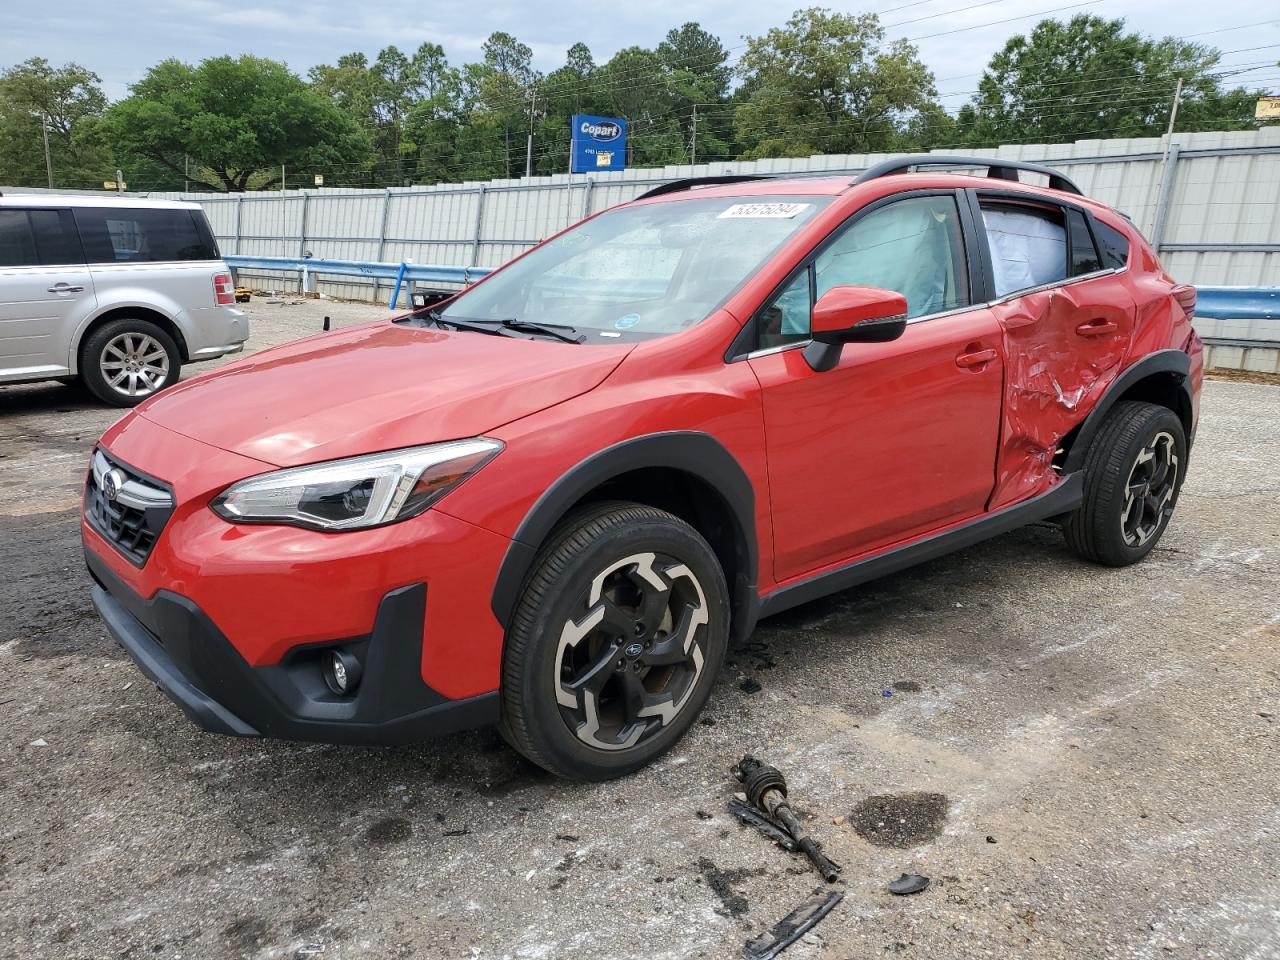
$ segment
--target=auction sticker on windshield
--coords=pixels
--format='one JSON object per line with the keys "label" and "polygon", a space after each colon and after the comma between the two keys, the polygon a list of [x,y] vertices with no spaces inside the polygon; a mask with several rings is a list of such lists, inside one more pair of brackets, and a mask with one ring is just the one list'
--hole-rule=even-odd
{"label": "auction sticker on windshield", "polygon": [[791,219],[807,209],[812,205],[807,203],[783,202],[772,202],[770,203],[743,203],[733,205],[727,208],[718,215],[717,219]]}

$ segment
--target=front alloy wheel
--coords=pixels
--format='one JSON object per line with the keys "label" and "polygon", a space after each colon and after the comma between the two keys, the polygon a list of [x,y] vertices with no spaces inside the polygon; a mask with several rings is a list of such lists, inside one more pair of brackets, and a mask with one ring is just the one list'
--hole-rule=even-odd
{"label": "front alloy wheel", "polygon": [[542,552],[512,619],[504,651],[501,731],[521,753],[550,771],[572,779],[605,780],[637,770],[667,750],[686,732],[707,700],[728,646],[729,606],[725,577],[713,550],[693,527],[670,513],[637,504],[613,502],[589,506],[561,523]]}
{"label": "front alloy wheel", "polygon": [[586,611],[580,618],[567,620],[561,630],[557,651],[557,701],[566,724],[586,745],[607,750],[624,750],[659,732],[684,709],[705,666],[707,604],[703,587],[685,564],[665,554],[646,552],[614,561],[594,578],[585,598]]}

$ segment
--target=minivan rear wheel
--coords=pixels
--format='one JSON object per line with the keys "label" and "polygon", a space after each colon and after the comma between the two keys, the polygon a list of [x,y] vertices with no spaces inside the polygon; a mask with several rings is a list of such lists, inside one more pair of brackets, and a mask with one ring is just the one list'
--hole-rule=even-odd
{"label": "minivan rear wheel", "polygon": [[670,513],[639,504],[614,502],[594,505],[570,517],[553,534],[538,559],[508,631],[503,664],[501,730],[510,743],[531,760],[558,775],[577,780],[600,781],[622,776],[652,762],[682,737],[703,708],[724,659],[729,633],[729,600],[724,574],[711,547],[693,527]]}
{"label": "minivan rear wheel", "polygon": [[176,382],[180,374],[181,356],[174,339],[156,324],[146,320],[123,318],[110,321],[95,329],[85,340],[80,359],[80,374],[89,390],[102,401],[119,407],[130,407]]}

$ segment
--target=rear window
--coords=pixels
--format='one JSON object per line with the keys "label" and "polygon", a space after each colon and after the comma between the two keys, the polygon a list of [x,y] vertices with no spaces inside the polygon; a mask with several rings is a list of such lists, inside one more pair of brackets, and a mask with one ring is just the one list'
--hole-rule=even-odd
{"label": "rear window", "polygon": [[69,211],[52,209],[2,209],[0,213],[0,267],[68,265],[83,262],[77,249]]}
{"label": "rear window", "polygon": [[1127,238],[1120,232],[1095,219],[1094,222],[1095,234],[1101,253],[1103,266],[1108,269],[1123,269],[1127,264],[1129,252],[1129,244]]}
{"label": "rear window", "polygon": [[1067,213],[1071,252],[1071,276],[1079,276],[1089,274],[1102,269],[1099,255],[1084,215],[1079,210],[1069,209]]}
{"label": "rear window", "polygon": [[79,208],[75,213],[87,261],[95,264],[218,260],[218,251],[199,211],[183,210],[109,208]]}
{"label": "rear window", "polygon": [[984,203],[981,208],[990,250],[996,297],[1002,297],[1014,292],[1064,280],[1068,276],[1067,235],[1062,214],[1047,209],[1009,205],[988,205]]}

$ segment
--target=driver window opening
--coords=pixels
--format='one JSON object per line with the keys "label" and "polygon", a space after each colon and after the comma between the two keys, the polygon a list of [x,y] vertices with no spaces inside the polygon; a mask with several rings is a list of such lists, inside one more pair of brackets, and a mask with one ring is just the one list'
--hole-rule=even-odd
{"label": "driver window opening", "polygon": [[962,227],[956,202],[951,194],[900,199],[875,210],[840,229],[822,252],[757,314],[758,349],[767,349],[809,339],[812,305],[834,286],[871,286],[902,293],[908,300],[908,320],[963,307],[971,303]]}

